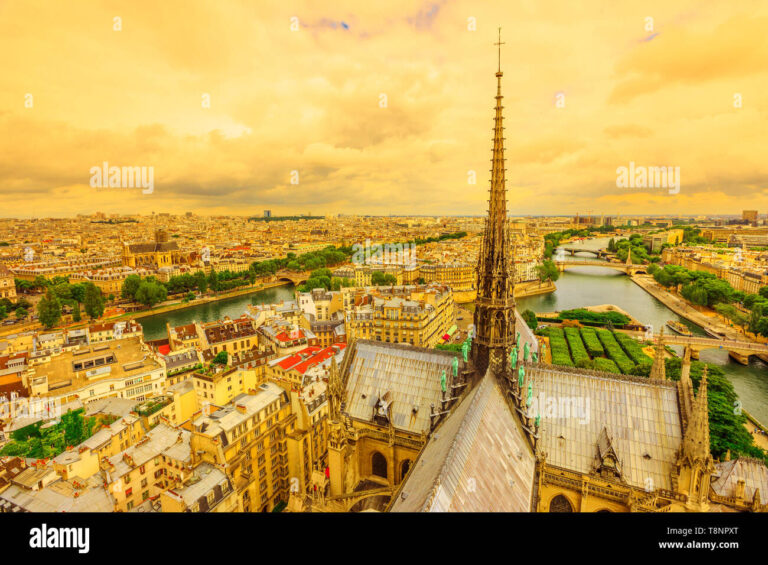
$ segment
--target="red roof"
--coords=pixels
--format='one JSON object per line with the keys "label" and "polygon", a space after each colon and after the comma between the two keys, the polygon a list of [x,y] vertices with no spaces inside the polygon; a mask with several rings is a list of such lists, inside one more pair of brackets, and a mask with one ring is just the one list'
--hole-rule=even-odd
{"label": "red roof", "polygon": [[276,335],[276,339],[283,342],[294,341],[292,340],[304,338],[304,333],[300,328],[298,331],[298,337],[292,337],[288,332],[284,331],[281,332]]}
{"label": "red roof", "polygon": [[170,353],[171,349],[170,350],[170,345],[162,345],[158,347],[158,349],[159,353],[164,356],[168,355]]}
{"label": "red roof", "polygon": [[303,375],[308,369],[329,359],[337,354],[336,348],[343,351],[346,346],[346,343],[338,343],[333,346],[324,348],[317,346],[310,346],[287,357],[277,363],[283,370],[294,370]]}

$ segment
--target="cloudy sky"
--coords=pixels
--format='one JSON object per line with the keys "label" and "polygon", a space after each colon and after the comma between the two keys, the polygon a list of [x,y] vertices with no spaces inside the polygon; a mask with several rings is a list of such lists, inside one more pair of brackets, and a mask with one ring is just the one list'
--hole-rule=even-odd
{"label": "cloudy sky", "polygon": [[[763,1],[706,2],[681,0],[631,2],[514,1],[334,2],[333,9],[318,2],[216,1],[9,1],[0,4],[0,216],[62,216],[99,211],[108,213],[193,212],[205,214],[258,214],[269,208],[276,214],[483,214],[486,206],[495,84],[497,27],[503,27],[502,61],[510,209],[514,214],[635,213],[740,213],[742,209],[768,210],[768,4]],[[91,167],[108,165],[154,167],[154,191],[149,195],[136,188],[92,188]],[[617,187],[617,167],[634,165],[680,167],[680,190]]]}

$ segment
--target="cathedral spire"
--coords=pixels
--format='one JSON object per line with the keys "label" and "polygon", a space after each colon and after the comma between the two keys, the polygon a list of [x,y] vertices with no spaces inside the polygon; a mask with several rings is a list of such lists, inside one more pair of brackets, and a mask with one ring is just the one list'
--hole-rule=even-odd
{"label": "cathedral spire", "polygon": [[708,414],[708,395],[707,391],[708,369],[706,363],[703,369],[699,388],[694,400],[689,421],[684,433],[683,444],[683,454],[688,457],[691,461],[697,460],[706,461],[710,457],[710,436]]}
{"label": "cathedral spire", "polygon": [[483,239],[478,260],[476,309],[474,319],[476,330],[476,338],[473,342],[472,358],[477,372],[484,374],[490,365],[496,375],[506,371],[506,361],[515,340],[515,305],[513,295],[514,278],[512,261],[510,255],[510,241],[506,202],[503,111],[501,86],[500,49],[502,43],[499,31],[499,40],[496,44],[499,48],[499,69],[496,74],[497,86],[494,121],[488,215],[486,220]]}
{"label": "cathedral spire", "polygon": [[666,372],[664,356],[665,350],[663,340],[664,328],[662,327],[658,336],[656,345],[655,346],[655,352],[653,362],[650,373],[650,379],[666,380]]}

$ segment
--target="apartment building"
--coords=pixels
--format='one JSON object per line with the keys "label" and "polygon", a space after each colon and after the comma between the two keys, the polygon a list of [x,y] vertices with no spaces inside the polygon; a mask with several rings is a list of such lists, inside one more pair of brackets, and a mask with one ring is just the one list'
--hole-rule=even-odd
{"label": "apartment building", "polygon": [[286,502],[291,488],[286,434],[294,430],[296,421],[287,392],[274,383],[262,383],[254,394],[240,394],[229,404],[203,412],[191,422],[191,446],[193,451],[200,454],[202,460],[222,468],[233,484],[237,501],[237,510],[244,512],[271,511],[281,502]]}
{"label": "apartment building", "polygon": [[303,293],[297,293],[297,303],[308,320],[325,321],[330,320],[333,315],[343,310],[343,303],[342,296],[340,291],[329,291],[321,288]]}
{"label": "apartment building", "polygon": [[190,476],[179,484],[160,493],[161,512],[233,512],[237,510],[237,497],[229,478],[224,472],[212,464],[203,462],[196,466]]}
{"label": "apartment building", "polygon": [[35,364],[30,366],[23,376],[23,383],[31,396],[56,397],[67,403],[79,399],[83,404],[107,397],[129,398],[139,401],[161,394],[164,390],[166,374],[164,364],[139,336],[63,351],[58,354],[43,354],[35,359]]}
{"label": "apartment building", "polygon": [[683,242],[684,232],[682,229],[672,229],[661,232],[650,234],[643,237],[643,244],[651,253],[657,253],[661,251],[663,245],[677,245]]}
{"label": "apartment building", "polygon": [[293,301],[281,301],[280,303],[251,305],[248,306],[248,310],[246,314],[252,319],[256,328],[269,323],[273,320],[278,319],[293,325],[299,325],[304,316],[304,312],[297,302]]}
{"label": "apartment building", "polygon": [[256,389],[264,379],[264,370],[258,371],[254,369],[243,369],[213,365],[205,367],[195,372],[191,378],[200,406],[223,405],[233,400],[236,396]]}
{"label": "apartment building", "polygon": [[157,497],[171,485],[182,482],[192,472],[190,442],[190,432],[160,423],[135,444],[120,453],[108,458],[102,463],[107,490],[113,499],[115,511],[130,511],[142,504]]}
{"label": "apartment building", "polygon": [[195,325],[200,338],[200,344],[203,349],[210,349],[214,355],[223,351],[230,353],[251,349],[258,344],[258,339],[255,326],[252,319],[248,315],[244,315],[234,320],[227,318],[221,321]]}
{"label": "apartment building", "polygon": [[455,306],[452,291],[448,286],[433,284],[424,286],[406,287],[372,288],[365,289],[366,296],[356,296],[354,300],[346,300],[358,304],[347,310],[345,324],[349,339],[366,339],[394,343],[406,343],[422,347],[434,347],[445,333],[455,322]]}
{"label": "apartment building", "polygon": [[17,301],[14,277],[13,273],[4,265],[0,263],[0,299],[7,299],[13,302]]}
{"label": "apartment building", "polygon": [[438,283],[449,286],[455,291],[471,290],[475,288],[477,274],[475,266],[469,264],[459,263],[453,264],[427,264],[419,266],[419,276],[426,283]]}
{"label": "apartment building", "polygon": [[277,356],[284,356],[295,352],[305,347],[318,344],[317,338],[309,328],[289,323],[279,319],[273,319],[270,323],[262,325],[258,330],[261,344],[274,350]]}

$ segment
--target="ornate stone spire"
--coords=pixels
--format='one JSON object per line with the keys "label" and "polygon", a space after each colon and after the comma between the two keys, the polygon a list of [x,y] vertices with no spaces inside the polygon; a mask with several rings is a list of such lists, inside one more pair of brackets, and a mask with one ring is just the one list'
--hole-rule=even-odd
{"label": "ornate stone spire", "polygon": [[664,361],[665,351],[663,340],[664,328],[662,327],[658,336],[656,345],[655,346],[655,353],[653,362],[650,373],[650,378],[653,379],[665,380],[666,378],[665,359]]}
{"label": "ornate stone spire", "polygon": [[691,359],[692,350],[690,346],[686,346],[684,349],[684,354],[682,363],[681,368],[681,373],[680,382],[684,384],[687,388],[691,383],[690,379]]}
{"label": "ornate stone spire", "polygon": [[343,383],[342,383],[339,369],[337,365],[335,357],[333,357],[330,364],[328,385],[327,390],[327,394],[329,405],[329,416],[330,420],[337,421],[340,417],[342,398],[343,400]]}
{"label": "ornate stone spire", "polygon": [[502,44],[499,31],[499,69],[496,74],[497,88],[494,123],[491,178],[489,196],[488,216],[486,220],[483,241],[478,259],[476,308],[474,318],[476,334],[472,349],[472,360],[478,373],[484,374],[489,366],[496,375],[508,373],[506,360],[515,341],[515,305],[513,295],[514,279],[513,266],[510,254],[510,242],[506,203],[505,168],[501,83],[502,73],[500,69],[500,48]]}
{"label": "ornate stone spire", "polygon": [[684,433],[682,449],[683,449],[683,456],[691,462],[698,461],[704,462],[711,459],[710,448],[710,437],[708,415],[707,381],[708,371],[706,364],[704,366],[698,392],[694,400],[689,421]]}

